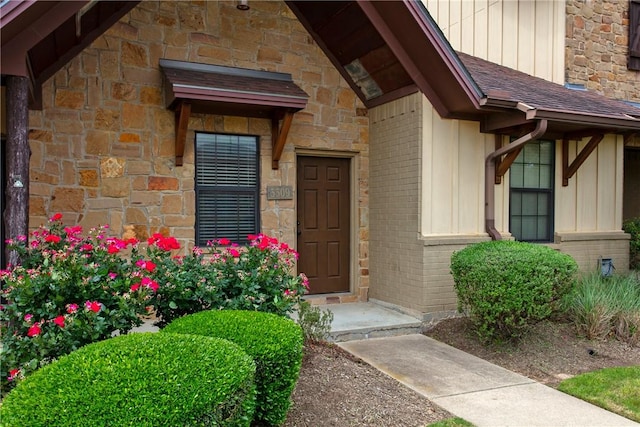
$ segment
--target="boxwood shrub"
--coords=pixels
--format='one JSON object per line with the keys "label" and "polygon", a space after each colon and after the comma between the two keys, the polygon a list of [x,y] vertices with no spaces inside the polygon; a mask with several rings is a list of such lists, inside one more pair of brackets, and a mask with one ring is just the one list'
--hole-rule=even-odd
{"label": "boxwood shrub", "polygon": [[256,422],[275,426],[284,423],[291,400],[291,394],[299,376],[303,352],[303,334],[300,326],[288,318],[269,313],[237,310],[221,310],[219,311],[206,311],[182,317],[173,321],[162,330],[163,333],[181,333],[202,335],[227,339],[237,344],[253,357],[256,364],[256,377],[257,399],[255,418]]}
{"label": "boxwood shrub", "polygon": [[559,306],[560,299],[573,288],[577,264],[569,255],[558,252],[546,246],[514,241],[491,241],[472,245],[452,254],[451,269],[455,283],[459,311],[467,313],[476,326],[476,331],[483,340],[499,340],[517,338],[523,335],[531,324],[549,317]]}
{"label": "boxwood shrub", "polygon": [[640,270],[640,217],[629,219],[623,223],[623,230],[631,235],[630,242],[630,269],[635,270]]}
{"label": "boxwood shrub", "polygon": [[255,409],[254,362],[240,347],[226,340],[197,336],[149,333],[137,333],[120,336],[86,346],[38,370],[21,382],[5,397],[0,412],[1,426],[200,426],[204,425],[249,426]]}

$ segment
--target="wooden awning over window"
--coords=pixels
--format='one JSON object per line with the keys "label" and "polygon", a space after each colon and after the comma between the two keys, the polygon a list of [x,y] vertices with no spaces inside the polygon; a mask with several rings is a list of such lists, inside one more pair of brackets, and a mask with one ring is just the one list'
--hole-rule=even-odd
{"label": "wooden awning over window", "polygon": [[290,74],[263,71],[162,59],[159,64],[165,76],[165,99],[168,108],[176,112],[176,165],[181,165],[185,145],[189,114],[194,113],[214,114],[272,119],[272,151],[273,168],[277,169],[294,113],[305,108],[309,97],[301,88],[294,83]]}

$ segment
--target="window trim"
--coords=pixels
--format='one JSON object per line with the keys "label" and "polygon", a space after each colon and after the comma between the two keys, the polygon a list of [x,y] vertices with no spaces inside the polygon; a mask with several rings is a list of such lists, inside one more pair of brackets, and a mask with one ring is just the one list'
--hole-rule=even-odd
{"label": "window trim", "polygon": [[628,44],[629,51],[628,70],[636,70],[640,71],[640,0],[629,0],[629,31]]}
{"label": "window trim", "polygon": [[[206,241],[201,242],[201,216],[198,209],[199,205],[200,193],[237,194],[253,194],[255,203],[254,215],[255,229],[252,234],[259,234],[261,227],[261,218],[260,214],[261,210],[260,202],[261,196],[260,140],[260,136],[251,134],[242,134],[218,132],[212,132],[196,131],[194,139],[194,180],[195,202],[195,242],[196,246],[202,246],[206,245]],[[214,186],[204,186],[198,184],[198,169],[199,165],[198,152],[198,135],[217,135],[247,138],[245,137],[254,138],[256,150],[255,156],[256,178],[255,186],[250,191],[247,187],[227,186],[214,190]],[[235,243],[243,244],[248,242],[245,235],[245,240],[236,241]],[[216,236],[215,239],[224,238],[228,238],[231,236]]]}
{"label": "window trim", "polygon": [[[557,144],[556,140],[539,139],[526,144],[539,144],[545,142],[551,144],[550,183],[550,188],[513,187],[513,181],[511,178],[511,169],[510,167],[509,192],[509,212],[508,216],[509,224],[509,230],[514,238],[517,238],[512,231],[513,229],[512,221],[513,217],[513,193],[514,191],[520,194],[546,194],[548,198],[548,206],[547,215],[549,220],[547,229],[548,239],[525,240],[521,239],[519,241],[534,243],[551,243],[554,241],[555,223],[555,197],[556,185],[555,181],[556,169],[556,149]],[[524,153],[524,147],[522,153]]]}

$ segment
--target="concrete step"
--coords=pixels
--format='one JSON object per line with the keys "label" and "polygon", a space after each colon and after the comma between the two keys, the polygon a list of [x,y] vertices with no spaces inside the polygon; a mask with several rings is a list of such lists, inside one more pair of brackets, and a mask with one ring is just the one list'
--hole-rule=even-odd
{"label": "concrete step", "polygon": [[374,303],[346,303],[342,304],[331,304],[318,306],[322,309],[330,310],[334,316],[329,341],[336,342],[343,342],[373,338],[400,336],[421,333],[422,323],[419,319],[382,306]]}
{"label": "concrete step", "polygon": [[[318,307],[324,310],[330,310],[334,316],[328,342],[345,342],[373,338],[401,336],[421,333],[422,323],[419,319],[372,302],[366,303],[351,303],[320,305]],[[140,327],[133,328],[131,332],[155,332],[159,329],[152,323],[157,319],[146,319]],[[293,313],[292,318],[297,319],[296,313]]]}

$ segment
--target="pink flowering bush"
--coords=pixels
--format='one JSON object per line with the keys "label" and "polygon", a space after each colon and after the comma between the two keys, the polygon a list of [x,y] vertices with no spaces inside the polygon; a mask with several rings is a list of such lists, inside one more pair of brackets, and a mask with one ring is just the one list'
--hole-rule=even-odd
{"label": "pink flowering bush", "polygon": [[210,242],[206,249],[196,248],[187,256],[170,259],[162,252],[157,250],[150,252],[151,258],[157,265],[154,276],[160,286],[157,292],[153,294],[151,301],[159,318],[158,325],[163,326],[169,323],[175,318],[205,310],[218,309],[250,310],[285,315],[291,312],[308,289],[308,280],[304,274],[297,275],[293,274],[298,254],[286,244],[266,235],[249,235],[249,245],[239,246],[224,238]]}
{"label": "pink flowering bush", "polygon": [[0,379],[4,393],[32,371],[86,344],[110,338],[115,332],[123,334],[142,323],[141,317],[155,310],[158,325],[162,326],[183,315],[210,309],[229,309],[263,311],[283,315],[291,312],[307,290],[308,282],[305,276],[292,274],[298,254],[285,244],[265,235],[250,236],[250,245],[239,247],[226,239],[215,240],[206,250],[196,248],[187,256],[173,256],[180,246],[176,238],[155,234],[143,244],[134,239],[124,240],[107,236],[108,225],[91,231],[84,237],[81,227],[63,227],[60,214],[55,214],[49,224],[24,237],[8,242],[8,246],[20,254],[21,264],[0,272],[2,284],[2,306],[0,310],[0,330],[2,345],[0,356]]}
{"label": "pink flowering bush", "polygon": [[92,230],[84,237],[81,227],[63,227],[60,214],[56,214],[50,220],[48,227],[42,227],[31,234],[30,239],[23,237],[7,243],[20,254],[21,264],[0,272],[2,283],[2,306],[0,312],[0,330],[2,345],[0,364],[0,375],[4,392],[18,380],[43,365],[86,344],[111,337],[114,332],[125,333],[142,322],[140,316],[146,314],[151,296],[158,288],[158,284],[152,279],[153,263],[147,264],[138,251],[138,242],[134,240],[123,241],[106,235],[107,227]]}

